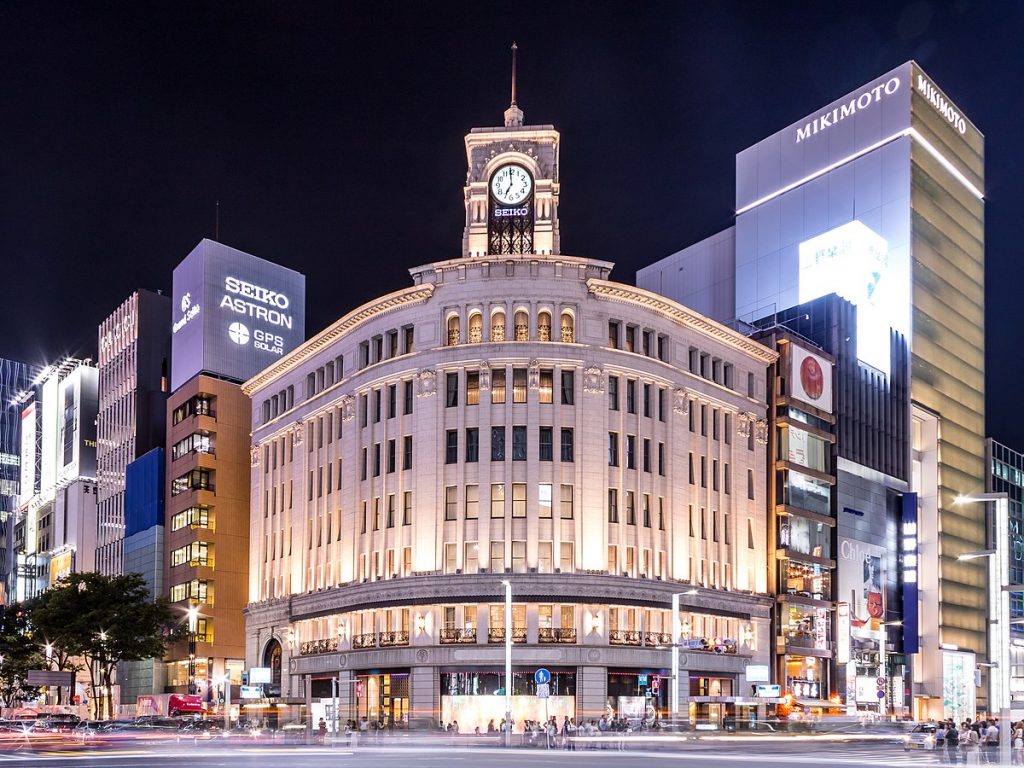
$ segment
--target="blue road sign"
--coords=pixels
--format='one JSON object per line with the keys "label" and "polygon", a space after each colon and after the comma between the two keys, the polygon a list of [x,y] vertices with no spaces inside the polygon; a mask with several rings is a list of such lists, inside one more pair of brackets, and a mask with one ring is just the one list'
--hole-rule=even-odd
{"label": "blue road sign", "polygon": [[543,685],[549,683],[551,679],[551,674],[547,668],[540,668],[535,671],[534,680],[537,685]]}

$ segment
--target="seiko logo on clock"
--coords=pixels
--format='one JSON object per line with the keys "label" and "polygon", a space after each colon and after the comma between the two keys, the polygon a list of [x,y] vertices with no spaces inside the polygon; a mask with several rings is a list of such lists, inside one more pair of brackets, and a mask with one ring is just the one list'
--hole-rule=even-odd
{"label": "seiko logo on clock", "polygon": [[509,217],[526,217],[530,215],[529,207],[526,206],[518,208],[503,208],[495,207],[493,211],[493,216],[496,218]]}

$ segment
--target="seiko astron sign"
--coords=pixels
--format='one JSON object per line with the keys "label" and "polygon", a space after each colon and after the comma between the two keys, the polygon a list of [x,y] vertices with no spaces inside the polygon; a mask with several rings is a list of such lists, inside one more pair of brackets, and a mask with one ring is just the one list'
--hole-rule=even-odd
{"label": "seiko astron sign", "polygon": [[240,381],[246,380],[304,341],[304,276],[294,271],[209,240],[203,240],[174,271],[174,298],[172,328],[172,388],[176,389],[197,373],[206,372]]}

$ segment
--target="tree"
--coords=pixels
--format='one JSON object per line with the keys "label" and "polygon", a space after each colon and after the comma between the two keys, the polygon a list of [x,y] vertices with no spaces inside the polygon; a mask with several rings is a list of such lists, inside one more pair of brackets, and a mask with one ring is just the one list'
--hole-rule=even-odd
{"label": "tree", "polygon": [[49,641],[58,652],[58,659],[77,656],[83,659],[89,673],[93,701],[99,701],[98,688],[103,688],[103,712],[110,713],[109,701],[114,670],[119,662],[163,657],[169,642],[176,638],[181,629],[167,601],[163,597],[153,602],[143,577],[138,574],[107,576],[93,572],[70,574],[32,601],[29,610],[33,632]]}
{"label": "tree", "polygon": [[16,603],[9,605],[0,605],[0,705],[10,707],[38,693],[38,688],[26,685],[28,670],[44,668],[45,661],[30,634],[27,612],[22,604]]}

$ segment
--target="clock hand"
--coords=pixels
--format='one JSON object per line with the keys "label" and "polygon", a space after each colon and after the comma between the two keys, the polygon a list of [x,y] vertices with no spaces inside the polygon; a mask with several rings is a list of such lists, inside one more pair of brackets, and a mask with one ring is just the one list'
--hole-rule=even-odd
{"label": "clock hand", "polygon": [[511,180],[508,188],[505,193],[506,198],[508,196],[514,184],[515,183]]}

